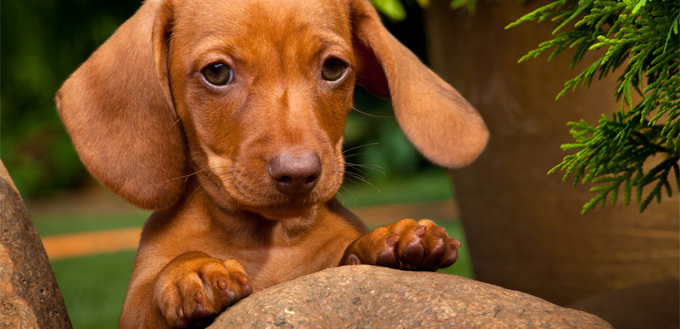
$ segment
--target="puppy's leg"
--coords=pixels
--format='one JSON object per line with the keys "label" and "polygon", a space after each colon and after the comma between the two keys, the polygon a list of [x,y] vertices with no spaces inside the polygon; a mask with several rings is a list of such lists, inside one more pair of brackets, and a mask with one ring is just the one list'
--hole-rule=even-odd
{"label": "puppy's leg", "polygon": [[218,314],[237,301],[251,294],[253,289],[242,265],[236,260],[222,260],[211,257],[201,252],[190,252],[179,256],[169,263],[160,273],[155,287],[154,294],[162,313],[170,326],[183,328],[198,326],[205,326],[211,323]]}
{"label": "puppy's leg", "polygon": [[383,266],[408,270],[428,270],[432,271],[452,265],[458,259],[458,250],[461,246],[459,241],[448,236],[444,228],[427,219],[416,221],[412,219],[404,219],[392,224],[377,228],[368,234],[356,240],[348,246],[341,261],[340,265],[366,264]]}

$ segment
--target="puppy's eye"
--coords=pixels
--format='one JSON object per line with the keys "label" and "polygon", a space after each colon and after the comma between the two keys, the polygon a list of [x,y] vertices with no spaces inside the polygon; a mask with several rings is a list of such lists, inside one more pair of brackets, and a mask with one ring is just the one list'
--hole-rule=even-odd
{"label": "puppy's eye", "polygon": [[232,71],[228,65],[221,63],[214,63],[209,65],[203,69],[202,73],[206,80],[211,84],[219,86],[224,85],[230,82],[233,76]]}
{"label": "puppy's eye", "polygon": [[324,62],[321,73],[323,79],[327,81],[336,81],[343,77],[346,70],[346,66],[345,62],[337,58],[330,58]]}

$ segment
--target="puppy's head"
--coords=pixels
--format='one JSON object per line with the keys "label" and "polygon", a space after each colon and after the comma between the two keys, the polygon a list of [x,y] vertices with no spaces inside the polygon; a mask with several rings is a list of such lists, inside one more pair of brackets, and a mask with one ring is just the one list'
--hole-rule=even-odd
{"label": "puppy's head", "polygon": [[374,9],[364,0],[284,1],[276,5],[268,1],[191,1],[149,0],[67,80],[57,95],[59,112],[83,161],[95,177],[131,203],[146,208],[162,209],[176,202],[184,187],[184,176],[194,174],[215,202],[242,207],[275,220],[298,215],[311,205],[329,200],[339,189],[345,169],[341,149],[346,114],[351,110],[354,84],[358,82],[374,93],[392,99],[397,119],[408,138],[429,160],[446,167],[459,167],[472,161],[483,150],[488,134],[479,115],[457,92],[428,69],[384,29]]}

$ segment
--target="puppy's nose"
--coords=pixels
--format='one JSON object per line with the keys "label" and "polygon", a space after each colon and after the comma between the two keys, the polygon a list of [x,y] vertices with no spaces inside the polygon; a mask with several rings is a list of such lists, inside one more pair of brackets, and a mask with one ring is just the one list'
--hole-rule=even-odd
{"label": "puppy's nose", "polygon": [[317,183],[322,171],[322,165],[319,156],[312,152],[299,155],[280,154],[270,161],[268,166],[270,177],[275,181],[277,189],[281,192],[286,194],[295,195],[305,194],[311,191]]}

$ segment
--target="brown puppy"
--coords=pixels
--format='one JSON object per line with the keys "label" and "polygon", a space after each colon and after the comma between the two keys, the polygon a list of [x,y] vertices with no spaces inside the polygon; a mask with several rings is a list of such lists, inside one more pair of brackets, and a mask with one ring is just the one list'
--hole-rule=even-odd
{"label": "brown puppy", "polygon": [[65,82],[57,96],[58,109],[83,162],[95,177],[126,200],[142,208],[155,209],[144,228],[119,326],[123,328],[154,328],[208,325],[220,311],[255,291],[329,267],[347,264],[372,264],[412,270],[433,270],[451,265],[457,258],[458,242],[432,221],[405,219],[368,233],[364,225],[333,199],[343,180],[344,161],[341,149],[346,114],[351,111],[355,81],[377,95],[391,98],[400,126],[416,148],[434,163],[447,167],[459,167],[472,162],[483,149],[489,136],[480,115],[452,88],[447,85],[384,29],[376,12],[366,0],[300,0],[278,1],[250,0],[149,0]]}

